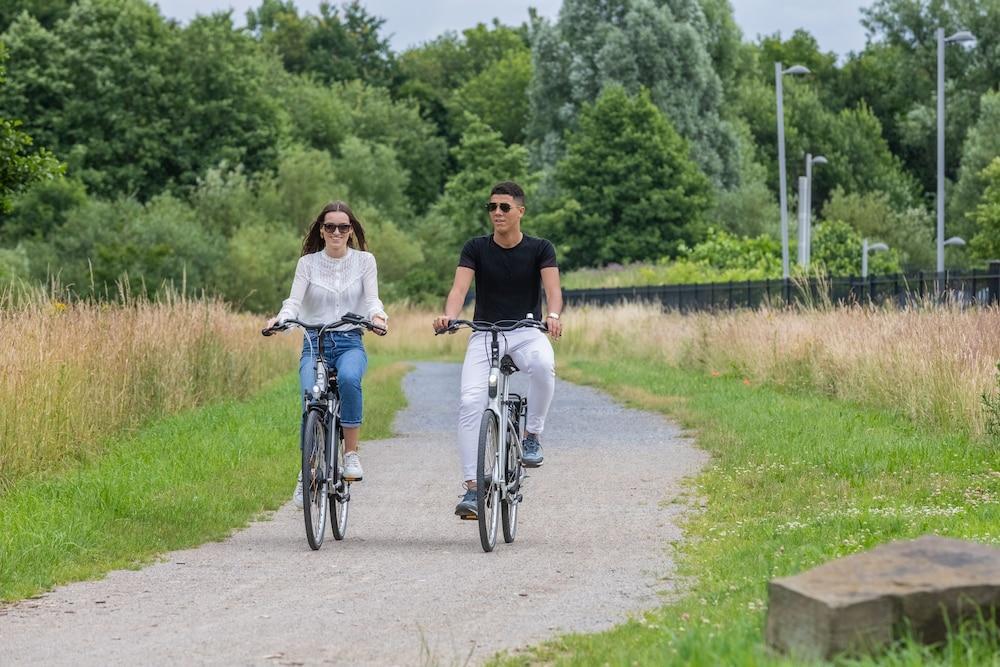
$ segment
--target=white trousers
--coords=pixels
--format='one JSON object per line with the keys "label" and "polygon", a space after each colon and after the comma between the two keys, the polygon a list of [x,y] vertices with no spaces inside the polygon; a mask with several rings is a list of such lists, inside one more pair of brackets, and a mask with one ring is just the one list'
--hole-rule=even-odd
{"label": "white trousers", "polygon": [[[476,332],[470,338],[461,374],[461,398],[459,412],[458,440],[463,476],[463,480],[475,480],[480,426],[483,411],[488,403],[488,379],[490,364],[491,333]],[[528,377],[527,431],[539,435],[543,432],[545,419],[553,396],[555,381],[554,353],[546,334],[536,329],[525,328],[504,334],[499,338],[500,355],[509,354],[516,365]]]}

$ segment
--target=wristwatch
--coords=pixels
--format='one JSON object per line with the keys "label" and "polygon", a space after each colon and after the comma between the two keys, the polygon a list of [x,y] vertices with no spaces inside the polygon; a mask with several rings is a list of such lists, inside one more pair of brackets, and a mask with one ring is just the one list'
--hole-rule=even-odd
{"label": "wristwatch", "polygon": [[550,312],[549,314],[548,312],[547,318],[550,318],[558,320],[560,319],[560,315],[559,314],[554,312]]}

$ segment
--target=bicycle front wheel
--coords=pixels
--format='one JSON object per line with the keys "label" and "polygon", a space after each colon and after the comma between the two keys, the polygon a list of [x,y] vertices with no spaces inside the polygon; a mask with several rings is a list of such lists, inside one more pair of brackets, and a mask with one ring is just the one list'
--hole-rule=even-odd
{"label": "bicycle front wheel", "polygon": [[339,423],[334,430],[332,441],[332,449],[333,461],[331,478],[333,486],[329,498],[329,502],[333,535],[336,540],[342,540],[346,536],[350,495],[350,484],[343,479],[344,459],[344,451],[343,432]]}
{"label": "bicycle front wheel", "polygon": [[482,418],[479,439],[477,461],[477,509],[479,530],[482,548],[486,552],[490,552],[495,548],[500,510],[500,480],[496,479],[498,464],[499,434],[497,419],[493,411],[486,409]]}
{"label": "bicycle front wheel", "polygon": [[504,541],[511,544],[516,538],[519,503],[521,498],[520,485],[523,473],[522,464],[519,455],[519,441],[520,435],[513,423],[508,428],[508,436],[504,454],[506,458],[506,479],[507,493],[502,503],[501,510]]}
{"label": "bicycle front wheel", "polygon": [[326,427],[321,412],[312,410],[307,413],[302,446],[303,508],[307,541],[313,550],[320,549],[324,538],[327,509],[328,476],[326,450]]}

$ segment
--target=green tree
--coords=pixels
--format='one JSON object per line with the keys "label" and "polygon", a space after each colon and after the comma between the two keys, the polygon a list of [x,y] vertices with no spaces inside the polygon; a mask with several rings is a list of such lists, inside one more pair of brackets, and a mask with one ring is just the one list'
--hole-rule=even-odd
{"label": "green tree", "polygon": [[[1000,29],[1000,3],[975,0],[924,1],[920,0],[878,0],[862,11],[869,44],[864,51],[853,59],[860,61],[857,74],[845,80],[847,102],[864,99],[876,112],[884,124],[890,147],[918,179],[925,192],[934,192],[936,185],[936,103],[937,49],[935,31],[941,27],[949,35],[959,30],[970,30],[979,40],[973,47],[950,46],[945,49],[947,114],[946,140],[948,145],[959,146],[978,116],[980,97],[1000,80],[1000,42],[995,37]],[[959,163],[959,151],[950,151],[946,156],[946,175],[954,179]],[[845,70],[855,67],[850,61]]]}
{"label": "green tree", "polygon": [[[35,148],[32,137],[20,130],[21,121],[0,117],[0,231],[6,232],[4,217],[11,209],[11,197],[22,191],[31,184],[40,180],[52,178],[64,168],[49,151],[43,148]],[[3,90],[5,73],[4,64],[6,54],[3,43],[0,41],[0,90]]]}
{"label": "green tree", "polygon": [[855,193],[848,194],[843,189],[838,187],[823,207],[822,219],[845,222],[861,236],[876,241],[884,242],[898,252],[900,263],[907,271],[928,270],[934,266],[934,256],[933,221],[929,213],[920,206],[897,212],[891,203],[888,194],[883,192]]}
{"label": "green tree", "polygon": [[[527,102],[523,98],[531,71],[527,27],[514,28],[503,25],[495,18],[490,26],[481,23],[460,33],[448,32],[431,41],[406,51],[399,58],[400,82],[398,96],[417,100],[423,116],[435,124],[439,135],[446,138],[450,145],[456,145],[465,129],[464,120],[466,111],[477,115],[512,142],[520,141],[526,120]],[[497,104],[498,95],[502,96],[503,104]]]}
{"label": "green tree", "polygon": [[755,237],[737,236],[713,228],[708,231],[707,238],[684,253],[686,259],[720,270],[739,270],[750,276],[761,278],[781,276],[781,243],[769,235],[760,235]]}
{"label": "green tree", "polygon": [[45,244],[28,245],[31,269],[36,279],[47,280],[49,276],[56,276],[61,283],[80,294],[101,296],[116,293],[118,281],[127,278],[132,293],[154,294],[165,283],[195,294],[208,286],[211,273],[225,251],[222,239],[210,233],[196,220],[193,210],[185,203],[169,195],[162,195],[144,205],[133,199],[125,198],[112,201],[90,200],[72,212],[67,222],[55,231]]}
{"label": "green tree", "polygon": [[986,185],[979,203],[974,210],[970,213],[970,217],[977,227],[978,231],[971,241],[971,249],[978,258],[985,260],[994,260],[1000,258],[1000,156],[998,156],[983,170],[981,177]]}
{"label": "green tree", "polygon": [[[452,152],[459,169],[446,184],[443,195],[417,223],[416,230],[426,257],[425,266],[409,279],[414,292],[443,297],[442,287],[454,272],[462,246],[466,240],[474,236],[490,233],[490,224],[484,206],[494,185],[501,180],[512,180],[528,186],[528,158],[526,149],[519,145],[507,145],[499,134],[476,117],[470,117],[460,143]],[[525,231],[530,234],[533,228],[533,205],[529,195],[526,205],[528,212],[523,223]]]}
{"label": "green tree", "polygon": [[46,27],[51,27],[56,21],[65,17],[75,0],[6,0],[0,7],[0,32],[4,32],[19,14],[24,13],[29,14]]}
{"label": "green tree", "polygon": [[718,184],[728,187],[738,184],[738,145],[732,128],[722,117],[722,86],[702,37],[708,26],[697,0],[565,0],[557,24],[540,23],[534,32],[533,53],[535,73],[530,92],[533,112],[528,132],[539,160],[547,165],[559,158],[564,131],[574,128],[582,105],[594,102],[606,86],[621,85],[632,95],[647,87],[652,101],[665,113],[678,132],[688,140],[692,159]]}
{"label": "green tree", "polygon": [[1000,92],[990,91],[983,95],[980,105],[980,115],[978,121],[969,131],[962,149],[961,167],[958,174],[958,181],[950,195],[948,210],[949,235],[954,234],[969,240],[975,232],[972,213],[980,200],[987,186],[986,169],[995,158],[1000,155]]}
{"label": "green tree", "polygon": [[563,192],[564,201],[574,200],[579,208],[579,216],[564,230],[558,239],[567,267],[602,265],[611,262],[627,263],[677,254],[682,246],[695,244],[705,233],[704,215],[710,204],[710,183],[688,156],[688,146],[653,103],[646,90],[631,98],[622,87],[609,87],[594,104],[584,106],[579,119],[579,130],[569,134],[565,158],[556,167],[556,178]]}
{"label": "green tree", "polygon": [[1,218],[0,239],[8,243],[14,243],[27,238],[43,240],[56,228],[67,222],[73,210],[83,205],[88,200],[84,186],[77,180],[60,176],[56,178],[40,180],[13,199],[10,215],[5,219]]}
{"label": "green tree", "polygon": [[454,91],[448,105],[451,116],[450,125],[456,129],[462,129],[466,113],[476,116],[489,126],[501,133],[504,141],[510,144],[524,143],[524,129],[528,120],[529,108],[527,91],[532,75],[531,55],[526,46],[505,55],[465,82],[461,87]]}
{"label": "green tree", "polygon": [[264,44],[275,49],[281,58],[287,71],[298,74],[308,74],[327,84],[340,81],[363,80],[372,85],[388,87],[392,85],[396,76],[395,58],[390,48],[388,38],[379,34],[386,20],[368,13],[360,2],[356,0],[342,4],[339,8],[328,2],[320,2],[318,15],[300,16],[292,1],[263,0],[259,8],[246,13],[248,29]]}
{"label": "green tree", "polygon": [[[821,222],[814,227],[811,250],[811,269],[823,271],[830,276],[860,276],[861,268],[862,236],[846,222],[833,220]],[[899,273],[901,269],[897,250],[890,247],[890,251],[869,254],[869,275]]]}
{"label": "green tree", "polygon": [[228,15],[198,18],[185,29],[163,19],[155,8],[142,0],[82,0],[49,31],[25,14],[18,18],[3,36],[12,53],[9,89],[0,90],[0,105],[26,119],[27,130],[69,163],[71,171],[98,197],[132,192],[144,201],[170,184],[192,187],[203,170],[224,160],[243,163],[252,171],[270,168],[276,156],[279,117],[275,103],[262,95],[261,82],[267,64],[253,40],[233,29]]}
{"label": "green tree", "polygon": [[298,234],[284,226],[252,222],[235,230],[225,247],[225,254],[213,274],[215,289],[238,308],[260,313],[277,313],[282,301],[287,298],[302,245],[302,239]]}

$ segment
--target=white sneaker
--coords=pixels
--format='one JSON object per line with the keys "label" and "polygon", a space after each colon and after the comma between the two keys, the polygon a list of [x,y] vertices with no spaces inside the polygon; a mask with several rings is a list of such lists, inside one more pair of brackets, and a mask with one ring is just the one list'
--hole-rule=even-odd
{"label": "white sneaker", "polygon": [[343,478],[348,481],[361,481],[363,478],[363,472],[358,453],[356,452],[348,452],[345,454],[344,463]]}
{"label": "white sneaker", "polygon": [[303,488],[301,470],[298,476],[297,484],[293,496],[293,502],[297,508],[302,509],[304,504],[303,499]]}

